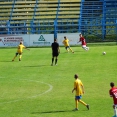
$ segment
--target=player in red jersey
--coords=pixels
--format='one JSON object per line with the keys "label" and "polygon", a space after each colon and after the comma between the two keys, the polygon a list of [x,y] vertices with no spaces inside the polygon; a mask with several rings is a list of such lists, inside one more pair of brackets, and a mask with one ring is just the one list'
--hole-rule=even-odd
{"label": "player in red jersey", "polygon": [[79,43],[80,41],[82,44],[82,48],[85,50],[89,50],[89,47],[86,46],[86,41],[84,37],[83,38],[82,34],[79,35],[80,37]]}
{"label": "player in red jersey", "polygon": [[113,103],[114,101],[113,107],[115,115],[112,117],[117,117],[117,87],[115,87],[113,82],[110,83],[111,89],[109,91],[110,97],[114,98],[113,99]]}

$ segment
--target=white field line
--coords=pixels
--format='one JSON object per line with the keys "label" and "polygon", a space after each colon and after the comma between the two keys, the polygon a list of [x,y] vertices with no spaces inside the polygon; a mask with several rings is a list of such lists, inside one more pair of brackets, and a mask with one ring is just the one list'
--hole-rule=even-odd
{"label": "white field line", "polygon": [[45,94],[49,92],[53,89],[53,86],[50,84],[38,81],[32,80],[22,79],[18,79],[20,80],[24,80],[32,82],[36,82],[44,84],[49,86],[48,90],[47,90],[44,92],[43,93],[32,96],[28,97],[25,99],[21,99],[10,101],[5,102],[1,102],[0,105],[2,104],[6,104],[20,101],[22,100],[22,101],[27,99],[30,98],[35,98]]}

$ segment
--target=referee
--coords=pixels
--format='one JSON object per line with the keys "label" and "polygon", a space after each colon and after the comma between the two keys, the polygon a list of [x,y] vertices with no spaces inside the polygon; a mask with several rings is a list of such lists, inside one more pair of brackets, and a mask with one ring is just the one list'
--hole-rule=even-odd
{"label": "referee", "polygon": [[51,45],[52,51],[52,62],[51,66],[53,66],[54,60],[55,58],[55,65],[57,65],[58,56],[60,52],[59,44],[57,43],[57,39],[54,39],[54,41]]}

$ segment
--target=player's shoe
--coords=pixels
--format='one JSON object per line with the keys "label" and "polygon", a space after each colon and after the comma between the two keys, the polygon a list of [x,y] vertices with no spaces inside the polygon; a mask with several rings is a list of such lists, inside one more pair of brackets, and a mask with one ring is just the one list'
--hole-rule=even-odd
{"label": "player's shoe", "polygon": [[12,61],[14,61],[13,59]]}
{"label": "player's shoe", "polygon": [[76,108],[71,111],[78,111],[78,109]]}
{"label": "player's shoe", "polygon": [[86,106],[89,111],[89,105],[87,104]]}
{"label": "player's shoe", "polygon": [[21,59],[18,60],[21,61]]}
{"label": "player's shoe", "polygon": [[73,51],[72,53],[74,53]]}
{"label": "player's shoe", "polygon": [[53,66],[53,63],[50,65]]}
{"label": "player's shoe", "polygon": [[87,47],[87,50],[89,50],[89,47]]}
{"label": "player's shoe", "polygon": [[117,115],[115,115],[112,117],[117,117]]}
{"label": "player's shoe", "polygon": [[56,64],[55,64],[56,66],[58,65]]}

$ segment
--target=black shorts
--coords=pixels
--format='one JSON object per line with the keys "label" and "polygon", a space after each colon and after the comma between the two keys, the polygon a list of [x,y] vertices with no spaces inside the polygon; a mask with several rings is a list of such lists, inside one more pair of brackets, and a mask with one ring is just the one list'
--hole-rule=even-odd
{"label": "black shorts", "polygon": [[17,51],[16,56],[18,55],[22,55],[22,53],[18,53]]}
{"label": "black shorts", "polygon": [[54,57],[56,57],[60,54],[57,52],[53,52],[52,55]]}
{"label": "black shorts", "polygon": [[66,46],[65,49],[68,50],[66,49],[70,48],[70,46]]}

